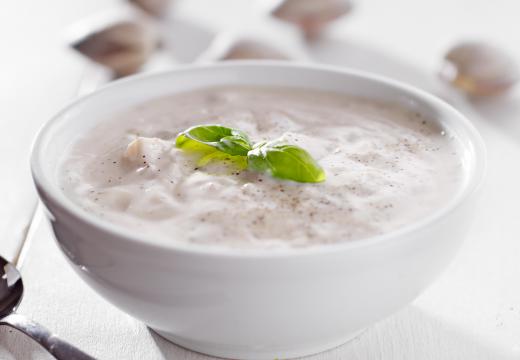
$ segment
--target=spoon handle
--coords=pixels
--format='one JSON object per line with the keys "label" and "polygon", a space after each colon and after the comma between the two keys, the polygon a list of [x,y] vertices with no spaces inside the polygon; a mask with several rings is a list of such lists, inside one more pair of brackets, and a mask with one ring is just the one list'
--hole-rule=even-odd
{"label": "spoon handle", "polygon": [[58,360],[96,360],[95,358],[88,355],[72,345],[59,338],[41,325],[16,313],[11,313],[0,320],[0,325],[6,325],[16,329],[24,333],[36,341]]}

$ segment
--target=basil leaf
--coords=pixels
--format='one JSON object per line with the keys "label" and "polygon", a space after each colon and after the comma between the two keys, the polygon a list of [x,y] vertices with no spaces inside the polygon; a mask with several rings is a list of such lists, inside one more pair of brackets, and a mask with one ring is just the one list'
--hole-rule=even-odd
{"label": "basil leaf", "polygon": [[326,176],[324,171],[308,152],[298,146],[282,143],[278,141],[271,142],[265,142],[257,144],[248,154],[248,165],[250,169],[257,171],[269,173],[273,177],[299,182],[314,183],[325,181]]}
{"label": "basil leaf", "polygon": [[315,183],[324,181],[326,176],[323,170],[307,151],[297,146],[284,143],[279,140],[258,143],[253,148],[247,135],[239,130],[218,125],[198,125],[190,128],[180,133],[176,139],[176,146],[185,150],[195,151],[201,155],[197,163],[198,166],[204,166],[214,160],[227,161],[240,169],[248,168],[253,170],[267,173],[276,178],[300,182]]}
{"label": "basil leaf", "polygon": [[247,158],[244,156],[235,156],[231,155],[215,150],[215,151],[208,153],[202,157],[197,161],[197,166],[202,167],[206,166],[209,163],[216,160],[229,163],[233,165],[238,169],[242,170],[247,168]]}
{"label": "basil leaf", "polygon": [[187,150],[208,151],[207,146],[212,147],[227,154],[234,155],[246,156],[249,150],[251,150],[251,144],[246,134],[239,130],[217,125],[198,125],[190,128],[180,133],[176,139],[176,146]]}

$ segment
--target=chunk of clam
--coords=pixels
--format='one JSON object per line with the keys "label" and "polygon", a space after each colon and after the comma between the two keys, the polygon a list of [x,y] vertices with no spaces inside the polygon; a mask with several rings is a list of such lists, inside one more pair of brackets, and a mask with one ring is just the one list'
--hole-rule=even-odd
{"label": "chunk of clam", "polygon": [[154,165],[161,156],[169,152],[172,148],[173,144],[172,142],[163,140],[158,138],[136,137],[128,145],[123,154],[123,159],[128,162],[140,165],[144,164],[147,165]]}

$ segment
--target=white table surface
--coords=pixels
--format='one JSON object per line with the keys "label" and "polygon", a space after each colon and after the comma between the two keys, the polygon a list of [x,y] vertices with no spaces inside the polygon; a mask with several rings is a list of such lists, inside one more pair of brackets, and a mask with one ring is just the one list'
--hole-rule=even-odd
{"label": "white table surface", "polygon": [[[520,89],[501,99],[491,102],[471,104],[441,86],[433,75],[444,49],[461,38],[485,38],[500,43],[520,59],[520,49],[518,45],[520,2],[502,0],[488,1],[440,0],[433,2],[406,0],[361,0],[355,13],[332,28],[325,39],[308,50],[315,60],[371,70],[404,80],[442,96],[468,115],[481,132],[488,147],[489,169],[476,219],[465,244],[453,263],[440,279],[412,304],[400,312],[370,328],[357,339],[341,347],[313,357],[319,359],[520,359],[520,246],[517,203],[520,199]],[[87,62],[63,47],[63,34],[69,24],[85,15],[99,11],[116,0],[48,0],[44,2],[13,0],[0,3],[0,40],[3,45],[0,73],[0,126],[7,131],[0,143],[4,164],[0,185],[0,254],[16,260],[22,248],[22,256],[19,262],[27,292],[19,311],[41,322],[75,344],[101,359],[203,359],[207,357],[184,350],[163,340],[144,326],[105,302],[95,294],[68,268],[39,212],[26,235],[36,202],[28,170],[27,159],[31,138],[41,123],[76,94]],[[0,359],[46,359],[50,358],[26,338],[5,328],[0,328]],[[204,3],[206,11],[197,17],[216,29],[234,14],[224,6],[208,12],[214,2],[207,0],[190,0],[183,3],[179,13],[191,13]],[[242,1],[240,7],[250,7],[252,3]]]}

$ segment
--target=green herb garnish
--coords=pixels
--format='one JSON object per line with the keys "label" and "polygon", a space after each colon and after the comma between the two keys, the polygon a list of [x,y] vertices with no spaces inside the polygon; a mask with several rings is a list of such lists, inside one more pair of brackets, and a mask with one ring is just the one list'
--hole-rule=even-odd
{"label": "green herb garnish", "polygon": [[256,171],[265,172],[276,178],[285,179],[301,182],[308,182],[310,183],[321,182],[325,180],[325,174],[323,170],[307,151],[297,146],[283,143],[277,140],[269,142],[262,143],[255,145],[253,150],[249,151],[247,156],[249,168]]}
{"label": "green herb garnish", "polygon": [[176,146],[180,148],[196,150],[197,148],[202,150],[201,145],[205,145],[216,149],[227,154],[234,155],[247,156],[248,151],[252,149],[250,142],[246,134],[239,130],[225,127],[218,125],[200,125],[189,128],[178,135],[176,139]]}
{"label": "green herb garnish", "polygon": [[260,172],[264,172],[276,178],[307,183],[315,183],[324,181],[326,177],[323,170],[307,151],[295,145],[285,143],[279,140],[258,143],[253,146],[245,133],[239,130],[216,125],[203,125],[192,127],[180,133],[176,139],[176,146],[182,149],[200,152],[202,156],[198,162],[198,166],[205,166],[209,161],[229,159],[241,167]]}

